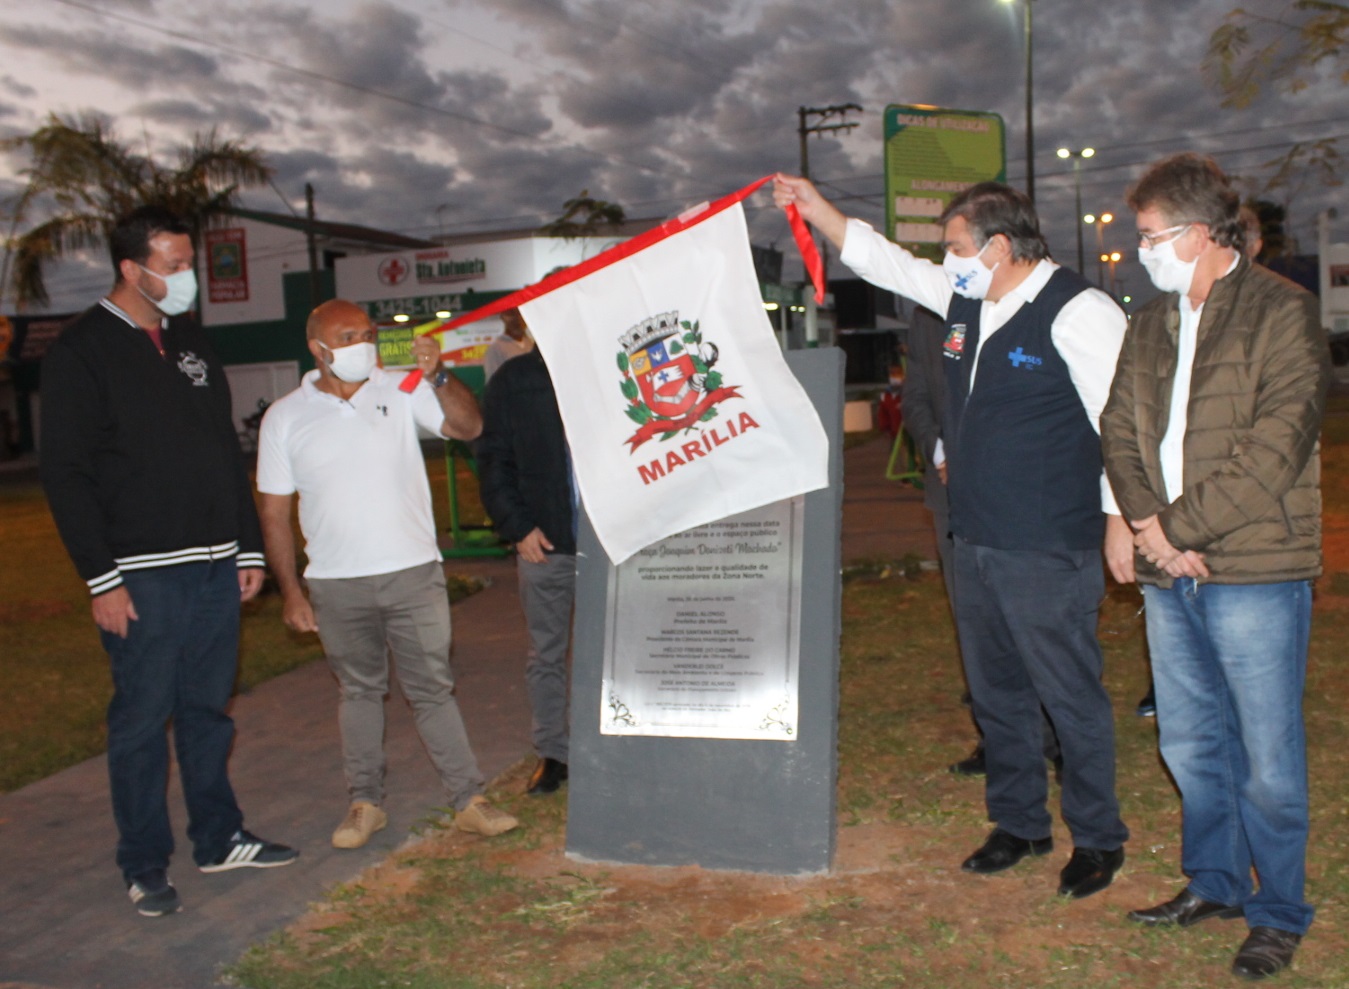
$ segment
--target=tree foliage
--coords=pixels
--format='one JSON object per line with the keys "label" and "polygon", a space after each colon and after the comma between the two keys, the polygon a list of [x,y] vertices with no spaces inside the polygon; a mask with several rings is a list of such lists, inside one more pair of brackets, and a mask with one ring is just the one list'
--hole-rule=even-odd
{"label": "tree foliage", "polygon": [[621,205],[591,197],[587,188],[579,196],[564,202],[562,215],[539,229],[539,233],[549,236],[573,239],[597,235],[608,229],[616,228],[626,220],[626,212]]}
{"label": "tree foliage", "polygon": [[1205,73],[1223,96],[1224,105],[1238,108],[1247,107],[1267,84],[1295,93],[1309,86],[1324,65],[1336,74],[1342,84],[1349,83],[1349,4],[1332,0],[1284,0],[1283,9],[1275,15],[1237,7],[1212,34],[1204,63]]}
{"label": "tree foliage", "polygon": [[1257,260],[1263,262],[1293,254],[1294,246],[1287,232],[1287,208],[1279,203],[1264,199],[1248,199],[1245,204],[1253,211],[1259,223],[1261,240],[1264,244]]}
{"label": "tree foliage", "polygon": [[[110,125],[100,116],[84,115],[67,118],[54,114],[34,132],[0,142],[0,150],[28,150],[32,161],[21,173],[28,182],[12,209],[13,224],[0,277],[0,297],[10,286],[20,307],[48,302],[44,273],[50,263],[69,254],[102,244],[113,222],[124,213],[142,204],[163,205],[183,218],[198,234],[234,208],[241,188],[266,184],[274,173],[258,149],[218,138],[215,130],[195,135],[191,144],[177,149],[171,163],[162,163],[148,154],[139,154],[117,138]],[[20,234],[36,213],[43,216]]]}

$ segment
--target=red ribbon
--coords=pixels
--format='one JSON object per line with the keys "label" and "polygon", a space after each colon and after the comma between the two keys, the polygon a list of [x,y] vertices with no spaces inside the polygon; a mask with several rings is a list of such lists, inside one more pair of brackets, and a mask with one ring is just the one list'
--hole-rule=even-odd
{"label": "red ribbon", "polygon": [[[696,225],[740,202],[773,179],[768,175],[720,199],[691,209],[677,217],[604,251],[593,257],[451,320],[428,332],[440,332],[496,315],[579,280],[594,272],[633,255],[673,235]],[[793,204],[787,207],[788,220],[805,264],[814,284],[816,303],[824,300],[823,268],[820,256],[807,227]],[[405,392],[411,393],[423,377],[421,370],[415,369],[406,375],[399,387]]]}
{"label": "red ribbon", "polygon": [[817,304],[823,304],[825,297],[825,291],[823,261],[805,221],[801,216],[795,203],[789,203],[785,208],[786,215],[807,272],[814,286],[814,296]]}

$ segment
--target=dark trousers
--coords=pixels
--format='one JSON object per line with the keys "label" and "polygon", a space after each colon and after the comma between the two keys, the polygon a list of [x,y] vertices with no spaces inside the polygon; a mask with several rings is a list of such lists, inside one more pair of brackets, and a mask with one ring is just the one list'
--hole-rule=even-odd
{"label": "dark trousers", "polygon": [[197,864],[211,860],[243,823],[227,773],[227,762],[234,735],[234,724],[226,712],[237,673],[240,596],[236,561],[231,559],[125,572],[122,577],[139,617],[130,623],[126,640],[104,632],[101,640],[110,657],[114,694],[108,709],[108,762],[114,818],[119,833],[116,860],[127,880],[148,870],[167,867],[174,848],[166,797],[169,760],[166,726],[172,720],[175,749],[188,815],[188,831]]}
{"label": "dark trousers", "polygon": [[1048,781],[1043,749],[1043,709],[1052,721],[1062,750],[1062,814],[1077,847],[1109,849],[1121,846],[1128,836],[1116,800],[1113,712],[1101,679],[1104,661],[1096,638],[1098,607],[1105,590],[1100,550],[1072,551],[1004,550],[972,545],[957,537],[954,541],[957,627],[975,716],[984,732],[987,764],[986,799],[990,820],[1005,831],[1027,840],[1049,837],[1053,821],[1047,808]]}

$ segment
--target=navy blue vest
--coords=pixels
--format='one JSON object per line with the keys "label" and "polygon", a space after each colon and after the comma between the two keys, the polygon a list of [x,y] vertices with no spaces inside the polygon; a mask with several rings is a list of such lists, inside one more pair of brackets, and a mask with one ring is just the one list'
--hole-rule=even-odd
{"label": "navy blue vest", "polygon": [[943,353],[947,393],[943,443],[947,458],[951,532],[973,544],[1003,549],[1072,550],[1099,548],[1105,533],[1100,491],[1102,464],[1100,440],[1085,411],[1066,364],[1053,345],[1051,326],[1064,304],[1091,286],[1072,270],[1058,268],[1033,302],[1027,303],[992,336],[979,355],[973,395],[968,384],[978,338],[981,301],[954,296],[947,312],[947,338]]}

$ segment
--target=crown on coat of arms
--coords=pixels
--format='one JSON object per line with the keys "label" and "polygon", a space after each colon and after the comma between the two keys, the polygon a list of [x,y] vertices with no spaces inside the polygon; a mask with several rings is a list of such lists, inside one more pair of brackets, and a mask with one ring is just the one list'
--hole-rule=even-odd
{"label": "crown on coat of arms", "polygon": [[660,340],[680,330],[677,310],[648,317],[632,327],[619,337],[619,343],[630,357],[636,354],[655,341]]}

